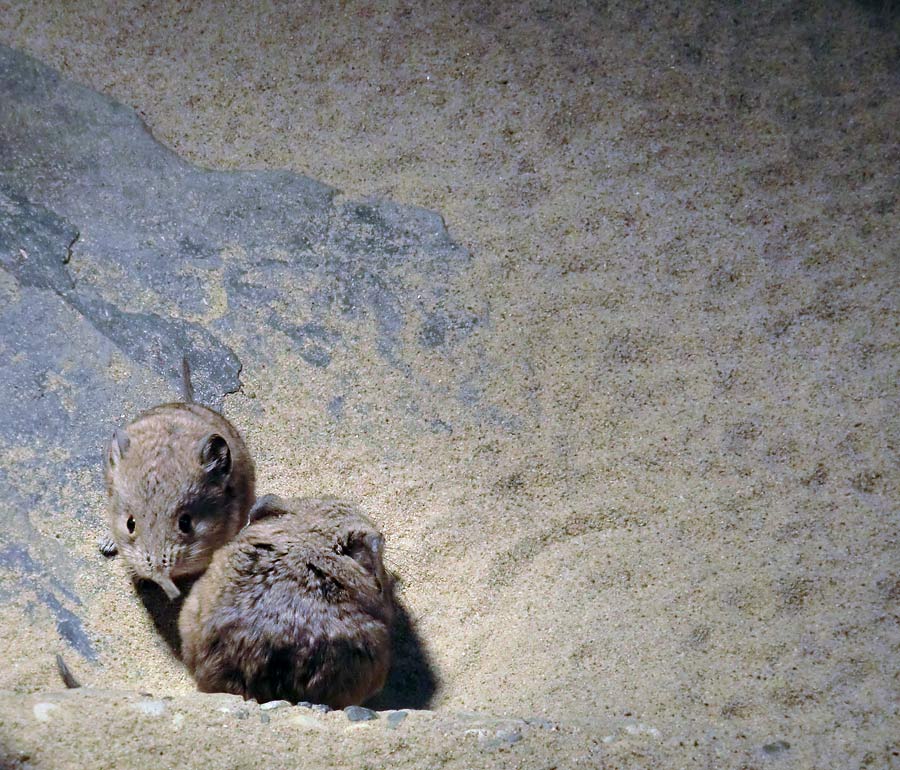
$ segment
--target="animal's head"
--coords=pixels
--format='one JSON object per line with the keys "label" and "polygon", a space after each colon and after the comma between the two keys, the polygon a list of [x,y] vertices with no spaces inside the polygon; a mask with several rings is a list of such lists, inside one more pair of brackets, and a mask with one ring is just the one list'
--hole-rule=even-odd
{"label": "animal's head", "polygon": [[206,569],[215,550],[231,540],[247,519],[234,484],[232,454],[227,440],[216,432],[199,437],[172,425],[134,423],[127,429],[117,429],[109,441],[105,454],[105,476],[108,498],[108,519],[111,532],[121,555],[137,577],[155,581],[172,600],[181,594],[172,579],[199,574]]}

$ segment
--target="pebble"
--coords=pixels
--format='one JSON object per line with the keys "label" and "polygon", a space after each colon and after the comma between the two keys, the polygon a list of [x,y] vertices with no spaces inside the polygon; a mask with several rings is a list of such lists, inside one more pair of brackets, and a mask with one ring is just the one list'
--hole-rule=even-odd
{"label": "pebble", "polygon": [[353,722],[373,720],[379,718],[376,712],[367,708],[353,705],[345,708],[344,712],[349,720]]}
{"label": "pebble", "polygon": [[240,701],[241,702],[228,705],[229,706],[220,706],[215,710],[221,712],[224,714],[229,714],[238,718],[239,719],[246,719],[250,714],[250,710],[243,704],[246,702],[242,697]]}
{"label": "pebble", "polygon": [[277,709],[291,706],[291,702],[284,700],[275,700],[260,704],[259,708],[261,711],[265,711]]}
{"label": "pebble", "polygon": [[790,748],[790,744],[783,740],[778,740],[761,747],[766,754],[777,754]]}
{"label": "pebble", "polygon": [[479,735],[479,744],[482,749],[490,751],[506,746],[514,744],[522,740],[522,735],[520,731],[515,729],[509,730],[500,730],[495,733],[493,737]]}
{"label": "pebble", "polygon": [[549,730],[558,731],[559,729],[558,723],[542,718],[536,717],[534,718],[527,718],[523,720],[527,725]]}
{"label": "pebble", "polygon": [[318,717],[311,716],[301,713],[296,713],[290,717],[290,722],[295,725],[307,729],[320,730],[324,729],[322,724]]}
{"label": "pebble", "polygon": [[270,721],[270,715],[266,712],[261,712],[260,715],[260,720],[262,724],[268,724]]}
{"label": "pebble", "polygon": [[160,700],[142,700],[132,704],[132,706],[135,710],[139,711],[148,716],[162,716],[166,711],[166,704]]}
{"label": "pebble", "polygon": [[332,708],[325,704],[312,704],[310,707],[313,711],[324,714],[332,711]]}
{"label": "pebble", "polygon": [[657,728],[640,723],[629,723],[624,726],[624,731],[631,735],[642,735],[644,734],[649,735],[655,738],[661,738],[661,733]]}
{"label": "pebble", "polygon": [[395,729],[404,721],[408,714],[408,712],[400,710],[402,711],[394,711],[389,714],[386,719],[388,728]]}
{"label": "pebble", "polygon": [[33,714],[38,721],[47,722],[50,720],[50,712],[58,708],[58,704],[47,702],[40,702],[33,705]]}

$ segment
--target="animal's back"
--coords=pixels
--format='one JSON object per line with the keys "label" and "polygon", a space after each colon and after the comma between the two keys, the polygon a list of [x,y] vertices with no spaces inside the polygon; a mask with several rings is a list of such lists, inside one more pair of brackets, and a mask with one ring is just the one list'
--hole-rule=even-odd
{"label": "animal's back", "polygon": [[305,700],[341,707],[362,702],[382,688],[390,663],[390,627],[393,604],[381,557],[381,536],[368,519],[347,504],[329,500],[280,501],[267,514],[244,529],[234,541],[220,549],[186,601],[179,621],[184,659],[202,691],[227,691],[262,701],[274,699]]}

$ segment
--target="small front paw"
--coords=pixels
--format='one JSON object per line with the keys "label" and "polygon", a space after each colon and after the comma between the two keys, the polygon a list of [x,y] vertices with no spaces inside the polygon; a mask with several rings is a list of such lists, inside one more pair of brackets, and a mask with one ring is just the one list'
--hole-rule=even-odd
{"label": "small front paw", "polygon": [[118,553],[118,547],[111,535],[107,534],[98,540],[98,546],[100,553],[106,557],[115,557]]}

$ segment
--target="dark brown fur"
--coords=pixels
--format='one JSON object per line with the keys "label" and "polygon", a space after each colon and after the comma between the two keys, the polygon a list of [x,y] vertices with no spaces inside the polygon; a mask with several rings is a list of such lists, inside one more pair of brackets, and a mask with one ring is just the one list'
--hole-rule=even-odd
{"label": "dark brown fur", "polygon": [[283,499],[267,496],[254,506],[251,524],[232,542],[220,549],[185,601],[179,620],[183,659],[202,691],[235,693],[262,702],[278,699],[324,703],[335,708],[361,703],[383,688],[390,662],[390,627],[393,615],[392,587],[382,562],[383,538],[371,522],[353,506],[333,499]]}

